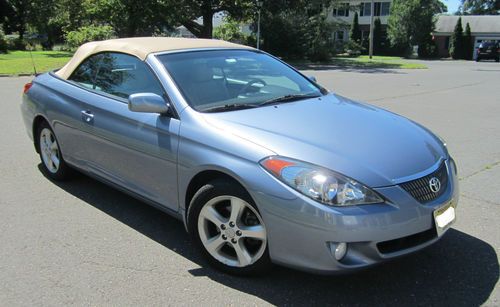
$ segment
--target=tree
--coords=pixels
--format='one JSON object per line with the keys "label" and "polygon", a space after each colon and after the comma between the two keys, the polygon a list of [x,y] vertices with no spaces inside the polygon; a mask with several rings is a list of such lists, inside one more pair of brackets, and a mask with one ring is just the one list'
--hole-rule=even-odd
{"label": "tree", "polygon": [[327,8],[331,1],[321,0],[283,0],[279,1],[266,1],[262,10],[261,26],[262,48],[271,53],[289,59],[303,59],[307,57],[312,60],[325,60],[332,52],[332,34],[336,25],[326,19]]}
{"label": "tree", "polygon": [[472,38],[471,29],[469,23],[467,23],[466,26],[464,37],[464,58],[467,60],[472,60],[473,54],[473,42]]}
{"label": "tree", "polygon": [[[170,2],[166,2],[155,0],[143,0],[139,1],[135,0],[84,0],[83,4],[84,12],[87,16],[87,23],[84,25],[111,25],[119,37],[149,36],[156,32],[160,32],[165,28],[172,29],[173,21],[171,20],[174,12],[170,6]],[[76,1],[74,0],[64,0],[67,1]]]}
{"label": "tree", "polygon": [[379,18],[374,19],[374,23],[373,36],[374,34],[373,40],[373,44],[374,54],[380,55],[383,51],[383,44],[384,46],[383,37],[383,32],[381,22]]}
{"label": "tree", "polygon": [[434,14],[446,12],[446,6],[439,0],[394,0],[391,6],[390,15],[388,19],[388,36],[393,47],[406,49],[408,52],[412,46],[417,45],[423,50],[428,48],[430,34],[434,29],[435,25]]}
{"label": "tree", "polygon": [[450,40],[450,54],[453,59],[464,59],[464,40],[462,24],[461,17],[459,17],[453,33]]}
{"label": "tree", "polygon": [[[176,13],[173,17],[175,20],[184,26],[194,35],[201,38],[212,38],[213,26],[213,15],[219,12],[225,12],[231,19],[239,20],[248,15],[255,9],[255,2],[251,0],[221,0],[217,1],[209,0],[169,0],[167,10]],[[202,24],[195,21],[198,17],[202,17]]]}
{"label": "tree", "polygon": [[500,14],[500,0],[461,0],[462,4],[459,10],[462,14],[475,15],[496,15]]}
{"label": "tree", "polygon": [[10,13],[9,15],[6,15],[6,20],[9,28],[13,30],[18,32],[20,40],[23,40],[27,27],[27,22],[30,14],[31,8],[31,4],[29,0],[6,0],[5,5]]}
{"label": "tree", "polygon": [[351,26],[350,35],[350,40],[357,41],[355,42],[360,42],[361,40],[361,32],[358,19],[358,14],[356,11],[353,18],[353,22]]}

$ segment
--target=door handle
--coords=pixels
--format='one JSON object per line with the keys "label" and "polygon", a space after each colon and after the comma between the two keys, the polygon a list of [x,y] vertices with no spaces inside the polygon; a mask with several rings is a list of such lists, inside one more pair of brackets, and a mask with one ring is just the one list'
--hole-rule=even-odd
{"label": "door handle", "polygon": [[93,122],[94,116],[91,111],[86,110],[82,110],[84,111],[81,111],[81,115],[82,119],[85,123],[89,123],[89,124]]}

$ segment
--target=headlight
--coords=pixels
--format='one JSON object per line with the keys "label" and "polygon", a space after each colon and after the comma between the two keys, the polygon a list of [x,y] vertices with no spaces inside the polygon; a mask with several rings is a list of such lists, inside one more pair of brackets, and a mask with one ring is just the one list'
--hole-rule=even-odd
{"label": "headlight", "polygon": [[334,206],[344,206],[370,204],[383,202],[383,199],[376,193],[367,187],[352,179],[327,169],[304,162],[277,156],[271,156],[259,162],[267,171],[292,188],[309,197],[324,204]]}

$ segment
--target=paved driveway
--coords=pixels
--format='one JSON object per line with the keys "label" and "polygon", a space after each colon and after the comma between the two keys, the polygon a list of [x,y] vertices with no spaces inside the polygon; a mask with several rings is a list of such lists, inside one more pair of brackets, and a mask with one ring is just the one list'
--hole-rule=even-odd
{"label": "paved driveway", "polygon": [[64,305],[68,304],[105,305],[158,305],[162,304],[207,305],[247,304],[348,305],[500,305],[499,275],[500,215],[500,65],[496,63],[428,62],[429,70],[332,70],[327,67],[318,67],[306,74],[314,74],[323,85],[343,95],[372,103],[404,115],[429,127],[448,141],[450,151],[457,160],[461,181],[461,197],[457,223],[439,243],[421,252],[354,275],[344,276],[315,276],[277,267],[266,276],[246,279],[223,275],[205,266],[190,243],[181,223],[109,187],[83,176],[66,183],[54,183],[44,178],[37,166],[39,162],[26,135],[20,119],[19,104],[22,86],[30,78],[0,78],[0,94],[2,107],[0,116],[0,305]]}

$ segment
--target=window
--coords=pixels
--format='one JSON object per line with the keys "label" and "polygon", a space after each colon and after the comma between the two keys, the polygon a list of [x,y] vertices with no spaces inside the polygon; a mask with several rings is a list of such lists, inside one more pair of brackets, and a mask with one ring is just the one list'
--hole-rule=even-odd
{"label": "window", "polygon": [[128,98],[129,95],[136,93],[154,93],[163,96],[163,91],[161,85],[154,75],[144,62],[133,56],[119,53],[101,53],[90,57],[81,64],[68,79],[88,88],[106,93],[123,98]]}
{"label": "window", "polygon": [[94,89],[94,82],[97,70],[98,70],[98,66],[100,55],[93,55],[84,61],[79,66],[72,74],[68,79],[77,83],[87,88]]}
{"label": "window", "polygon": [[381,7],[381,3],[379,2],[375,2],[374,5],[374,16],[380,16]]}
{"label": "window", "polygon": [[361,3],[360,8],[360,16],[371,16],[371,3]]}
{"label": "window", "polygon": [[[390,2],[374,2],[374,16],[388,16],[390,12]],[[371,3],[369,2],[364,2],[366,3],[361,3],[360,8],[360,16],[371,16]]]}
{"label": "window", "polygon": [[382,2],[381,7],[381,16],[388,16],[390,13],[390,2]]}
{"label": "window", "polygon": [[335,36],[335,40],[338,41],[344,41],[345,37],[344,32],[343,30],[339,31],[336,31]]}
{"label": "window", "polygon": [[333,9],[333,16],[342,17],[348,17],[349,15],[349,3],[340,3],[338,6]]}
{"label": "window", "polygon": [[240,105],[248,107],[256,107],[263,102],[289,95],[321,95],[321,90],[312,82],[284,64],[263,53],[246,50],[227,50],[194,51],[164,54],[157,56],[172,77],[188,103],[196,110],[203,112],[212,112],[222,107]]}

